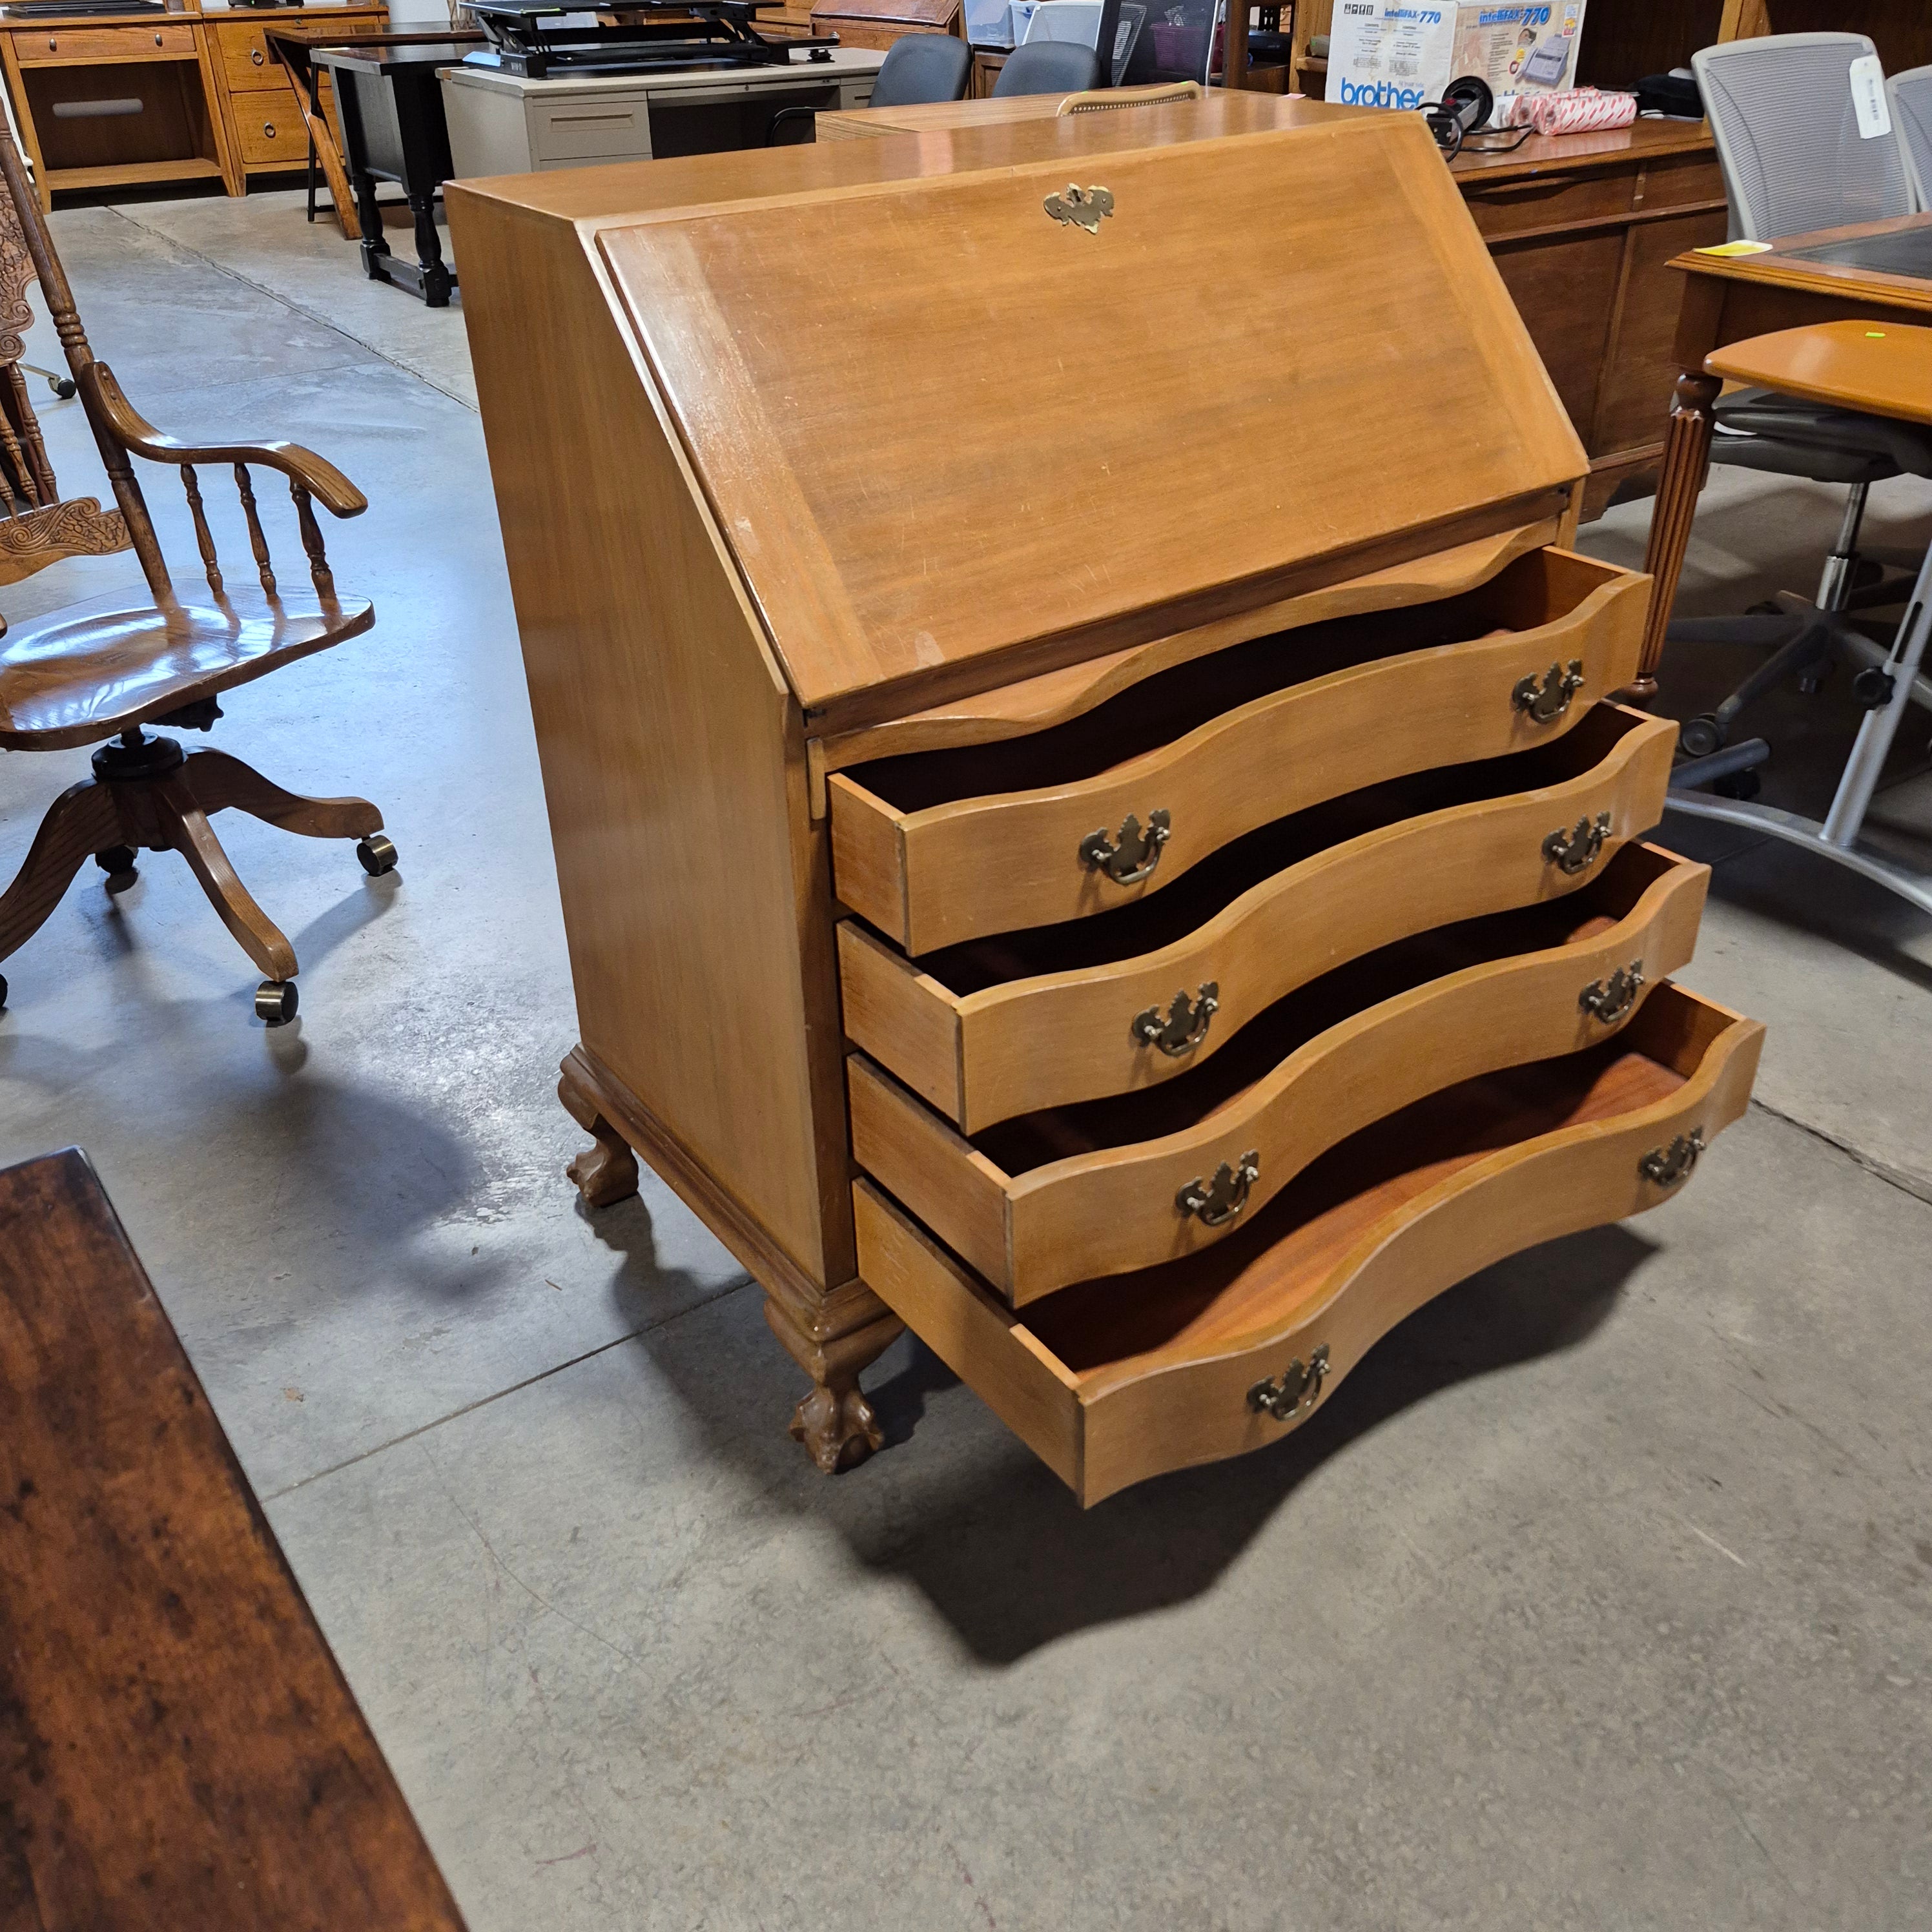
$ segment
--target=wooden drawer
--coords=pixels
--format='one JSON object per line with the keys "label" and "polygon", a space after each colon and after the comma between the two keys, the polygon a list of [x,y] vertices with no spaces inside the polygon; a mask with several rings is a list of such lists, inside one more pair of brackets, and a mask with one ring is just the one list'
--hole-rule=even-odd
{"label": "wooden drawer", "polygon": [[838,929],[843,1020],[847,1036],[969,1134],[1022,1113],[1154,1088],[1204,1064],[1233,1042],[1248,1023],[1309,981],[1414,934],[1562,897],[1587,882],[1600,867],[1567,874],[1543,851],[1548,833],[1594,815],[1611,797],[1616,838],[1641,832],[1657,821],[1667,778],[1670,746],[1651,725],[1628,729],[1630,715],[1608,708],[1576,732],[1538,753],[1390,782],[1312,809],[1249,837],[1204,864],[1172,892],[1102,920],[969,943],[914,962],[855,921]]}
{"label": "wooden drawer", "polygon": [[1483,185],[1462,182],[1465,200],[1478,230],[1486,238],[1556,227],[1627,214],[1632,207],[1638,176],[1635,166],[1582,176],[1568,172]]}
{"label": "wooden drawer", "polygon": [[[838,899],[914,956],[974,938],[1109,912],[1171,886],[1198,862],[1258,826],[1338,795],[1428,766],[1497,756],[1568,730],[1583,708],[1578,702],[1541,722],[1514,700],[1520,682],[1576,664],[1582,692],[1602,695],[1628,682],[1636,665],[1648,579],[1562,551],[1528,554],[1466,595],[1421,607],[1364,614],[1258,639],[1158,673],[1064,724],[1000,742],[884,758],[834,774],[828,783],[835,885]],[[1093,856],[1095,838],[1123,844],[1156,824],[1165,839],[1142,874],[1119,884]]]}
{"label": "wooden drawer", "polygon": [[224,70],[230,92],[237,96],[248,92],[266,92],[278,87],[286,89],[292,86],[286,70],[268,49],[264,34],[258,28],[248,29],[242,38],[244,44],[238,45],[224,28],[220,40]]}
{"label": "wooden drawer", "polygon": [[12,33],[14,51],[22,65],[62,64],[88,60],[136,60],[158,55],[194,56],[197,52],[194,26],[181,22],[143,23],[117,27],[17,28]]}
{"label": "wooden drawer", "polygon": [[1638,206],[1646,214],[1666,209],[1722,205],[1727,200],[1720,168],[1714,153],[1659,158],[1646,164]]}
{"label": "wooden drawer", "polygon": [[1393,1114],[1333,1148],[1218,1250],[1068,1289],[1018,1317],[878,1189],[862,1178],[854,1186],[859,1266],[866,1282],[1089,1504],[1152,1474],[1264,1447],[1307,1418],[1380,1337],[1420,1305],[1472,1274],[1528,1246],[1648,1209],[1672,1196],[1706,1144],[1746,1106],[1761,1048],[1762,1028],[1672,985],[1658,988],[1616,1039],[1586,1051],[1469,1081]]}
{"label": "wooden drawer", "polygon": [[1189,1078],[1129,1094],[1018,1115],[964,1137],[862,1054],[848,1063],[853,1156],[1018,1306],[1089,1276],[1132,1269],[1214,1246],[1340,1137],[1438,1087],[1531,1058],[1577,1049],[1628,1017],[1628,1003],[1604,994],[1607,1012],[1580,1004],[1584,990],[1636,964],[1649,982],[1690,958],[1704,886],[1695,866],[1630,898],[1628,868],[1604,866],[1619,874],[1588,894],[1412,937],[1315,979],[1264,1011]]}
{"label": "wooden drawer", "polygon": [[308,151],[308,137],[292,90],[285,86],[278,91],[235,93],[230,97],[235,130],[244,166],[256,169],[305,165]]}

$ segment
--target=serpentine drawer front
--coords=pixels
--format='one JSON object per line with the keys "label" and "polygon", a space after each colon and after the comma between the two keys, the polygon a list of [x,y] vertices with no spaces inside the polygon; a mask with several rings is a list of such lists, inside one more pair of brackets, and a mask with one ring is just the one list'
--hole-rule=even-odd
{"label": "serpentine drawer front", "polygon": [[1471,1274],[1523,1247],[1643,1210],[1672,1197],[1718,1132],[1744,1111],[1757,1064],[1762,1027],[1673,986],[1659,986],[1616,1037],[1583,1052],[1463,1082],[1379,1120],[1333,1148],[1221,1247],[1132,1274],[1082,1282],[1017,1316],[872,1181],[854,1184],[860,1268],[868,1284],[1088,1504],[1154,1474],[1263,1447],[1311,1414],[1378,1339],[1418,1306]]}
{"label": "serpentine drawer front", "polygon": [[1190,1079],[1127,1095],[1020,1116],[965,1139],[862,1054],[848,1064],[854,1159],[1018,1306],[1090,1275],[1145,1266],[1222,1242],[1330,1147],[1372,1120],[1444,1086],[1528,1060],[1581,1049],[1628,1023],[1652,984],[1690,958],[1706,885],[1704,868],[1640,848],[1576,897],[1420,934],[1334,970],[1275,1004]]}
{"label": "serpentine drawer front", "polygon": [[1470,593],[1431,605],[1340,619],[1250,642],[1159,673],[1070,723],[1004,742],[884,759],[833,775],[829,785],[836,890],[843,902],[915,956],[979,935],[1105,914],[1172,886],[1202,860],[1264,823],[1344,793],[1440,764],[1490,758],[1550,741],[1634,674],[1648,580],[1590,560],[1546,550],[1525,556]]}
{"label": "serpentine drawer front", "polygon": [[1561,739],[1508,757],[1403,777],[1292,815],[1226,846],[1167,892],[1095,920],[970,942],[913,961],[862,925],[848,920],[838,931],[844,1028],[850,1039],[968,1133],[1016,1113],[1151,1086],[1184,1073],[1222,1050],[1250,1019],[1308,979],[1360,954],[1429,927],[1562,896],[1586,883],[1601,859],[1660,818],[1674,740],[1667,723],[1606,704]]}

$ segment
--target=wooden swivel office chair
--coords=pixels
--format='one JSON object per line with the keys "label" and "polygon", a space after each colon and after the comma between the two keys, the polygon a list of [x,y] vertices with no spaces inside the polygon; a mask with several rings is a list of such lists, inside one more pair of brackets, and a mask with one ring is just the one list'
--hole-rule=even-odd
{"label": "wooden swivel office chair", "polygon": [[[34,752],[94,744],[93,776],[65,790],[49,809],[17,876],[0,897],[0,961],[18,950],[46,919],[91,854],[115,884],[127,882],[140,849],[180,851],[230,930],[266,976],[256,996],[256,1014],[271,1025],[295,1016],[298,963],[292,948],[239,881],[208,820],[230,806],[306,836],[355,838],[361,863],[374,875],[392,870],[397,859],[376,806],[361,799],[309,800],[284,790],[224,752],[184,752],[178,740],[148,732],[150,724],[206,730],[220,715],[220,693],[370,628],[372,605],[338,596],[313,509],[316,500],[338,518],[360,514],[367,500],[349,480],[314,453],[288,442],[194,446],[160,434],[130,406],[108,367],[94,358],[18,148],[0,129],[0,586],[20,580],[61,557],[134,550],[146,578],[149,602],[122,593],[70,606],[0,635],[0,748]],[[118,506],[104,512],[94,499],[62,499],[20,367],[28,286],[39,280]],[[130,460],[135,456],[179,470],[208,584],[184,594],[173,586]],[[232,464],[260,588],[225,583],[194,466],[206,462]],[[251,464],[287,477],[314,593],[278,584],[248,470]]]}

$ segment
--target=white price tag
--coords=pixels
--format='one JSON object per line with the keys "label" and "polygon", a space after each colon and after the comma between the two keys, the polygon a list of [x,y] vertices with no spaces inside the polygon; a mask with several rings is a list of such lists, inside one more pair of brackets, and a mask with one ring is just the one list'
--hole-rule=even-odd
{"label": "white price tag", "polygon": [[1854,107],[1861,137],[1868,140],[1887,136],[1893,131],[1880,57],[1873,53],[1853,60],[1850,65],[1850,79]]}

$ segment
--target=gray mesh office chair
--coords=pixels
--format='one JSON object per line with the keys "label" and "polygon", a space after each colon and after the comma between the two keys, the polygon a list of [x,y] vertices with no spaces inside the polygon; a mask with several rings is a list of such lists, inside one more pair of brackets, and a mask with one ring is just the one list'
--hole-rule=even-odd
{"label": "gray mesh office chair", "polygon": [[1886,83],[1894,122],[1902,139],[1915,202],[1920,212],[1932,211],[1932,66],[1922,66],[1891,77]]}
{"label": "gray mesh office chair", "polygon": [[[964,98],[970,72],[970,51],[964,41],[948,34],[906,34],[889,47],[877,75],[868,105],[876,108],[954,101]],[[768,128],[767,146],[809,143],[814,138],[814,109],[794,106],[776,110]]]}
{"label": "gray mesh office chair", "polygon": [[[1764,240],[1909,214],[1915,206],[1904,145],[1897,134],[1866,139],[1859,132],[1850,77],[1850,62],[1874,51],[1868,37],[1846,33],[1804,33],[1731,41],[1693,56],[1729,196],[1732,238]],[[1898,602],[1906,586],[1858,554],[1858,538],[1870,483],[1905,472],[1932,477],[1932,431],[1884,418],[1794,400],[1754,388],[1722,398],[1715,406],[1712,462],[1850,486],[1839,536],[1826,560],[1814,602],[1784,595],[1763,615],[1672,622],[1666,634],[1671,644],[1745,643],[1767,647],[1768,659],[1716,709],[1684,724],[1681,743],[1694,759],[1719,752],[1739,714],[1756,698],[1794,674],[1814,690],[1836,657],[1876,668],[1885,663],[1886,650],[1842,620],[1846,611]],[[1743,770],[1718,780],[1734,796],[1755,791],[1755,773]],[[1854,682],[1862,701],[1876,695],[1877,682]],[[1920,677],[1916,688],[1922,701],[1932,704],[1932,681]]]}
{"label": "gray mesh office chair", "polygon": [[1003,65],[993,91],[994,98],[1088,92],[1102,85],[1102,69],[1094,48],[1071,41],[1040,41],[1025,43],[1015,50]]}

